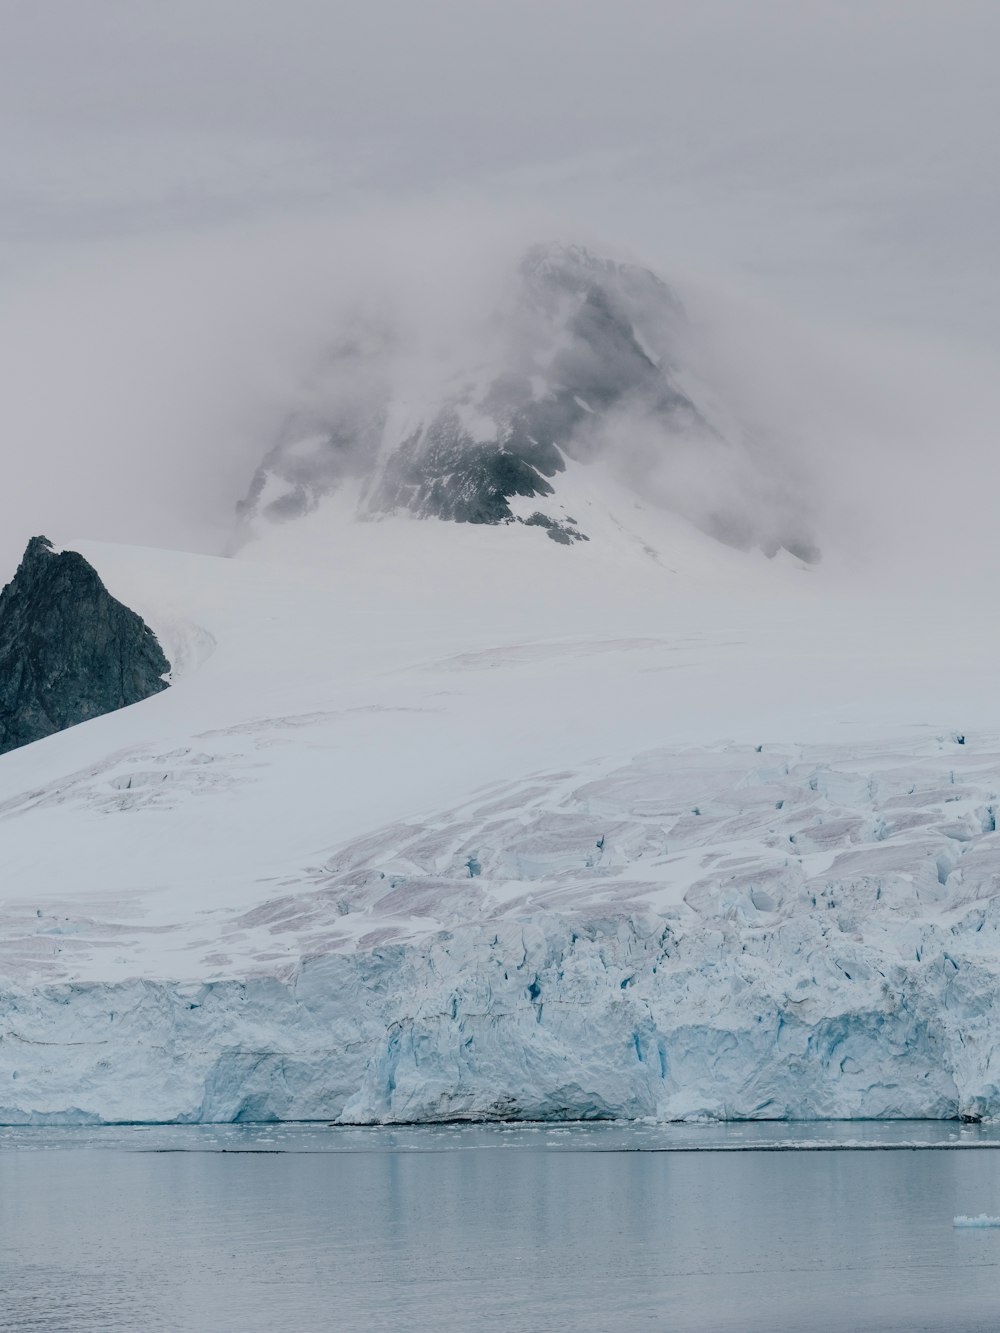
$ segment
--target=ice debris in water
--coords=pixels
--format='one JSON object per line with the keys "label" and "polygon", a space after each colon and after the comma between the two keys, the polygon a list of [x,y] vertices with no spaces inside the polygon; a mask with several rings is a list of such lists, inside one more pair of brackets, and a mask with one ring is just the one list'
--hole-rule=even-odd
{"label": "ice debris in water", "polygon": [[1000,1217],[981,1214],[976,1216],[958,1215],[953,1220],[953,1226],[957,1228],[1000,1228]]}

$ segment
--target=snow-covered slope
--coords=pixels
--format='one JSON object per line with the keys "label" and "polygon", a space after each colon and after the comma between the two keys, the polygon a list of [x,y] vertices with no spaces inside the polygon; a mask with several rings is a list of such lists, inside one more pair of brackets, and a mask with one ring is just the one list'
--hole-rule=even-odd
{"label": "snow-covered slope", "polygon": [[852,590],[790,556],[739,552],[641,504],[595,464],[568,467],[562,495],[592,540],[564,548],[531,526],[339,521],[351,497],[340,491],[230,560],[81,543],[111,590],[152,625],[175,669],[171,690],[3,757],[0,763],[0,1120],[298,1118],[415,1120],[459,1116],[838,1116],[999,1114],[993,1011],[1000,989],[1000,839],[994,830],[1000,780],[997,619],[946,598]]}

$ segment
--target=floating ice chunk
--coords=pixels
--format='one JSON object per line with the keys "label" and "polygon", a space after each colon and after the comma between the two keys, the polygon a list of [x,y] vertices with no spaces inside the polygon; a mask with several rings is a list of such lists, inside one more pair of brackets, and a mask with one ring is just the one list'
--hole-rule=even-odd
{"label": "floating ice chunk", "polygon": [[953,1220],[953,1226],[957,1228],[1000,1228],[1000,1217],[981,1214],[976,1216],[958,1215]]}

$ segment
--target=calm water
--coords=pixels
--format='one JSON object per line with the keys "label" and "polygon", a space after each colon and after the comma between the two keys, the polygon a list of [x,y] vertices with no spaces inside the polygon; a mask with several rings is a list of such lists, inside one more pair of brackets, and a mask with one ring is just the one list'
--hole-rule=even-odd
{"label": "calm water", "polygon": [[202,1129],[0,1130],[0,1329],[12,1330],[267,1330],[581,1330],[642,1329],[844,1333],[865,1330],[1000,1330],[1000,1231],[954,1230],[956,1213],[1000,1213],[1000,1139],[992,1131],[922,1124],[885,1126],[448,1128],[398,1131],[276,1127]]}

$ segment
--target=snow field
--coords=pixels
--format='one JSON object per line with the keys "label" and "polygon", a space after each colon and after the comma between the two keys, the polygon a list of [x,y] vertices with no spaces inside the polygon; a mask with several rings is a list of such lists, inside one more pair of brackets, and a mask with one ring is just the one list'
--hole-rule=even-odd
{"label": "snow field", "polygon": [[429,522],[324,523],[316,513],[229,560],[81,544],[112,590],[154,625],[175,668],[174,687],[151,700],[8,755],[0,769],[0,1119],[13,1123],[125,1120],[339,1119],[359,1122],[466,1118],[955,1116],[1000,1114],[994,1059],[998,987],[1000,706],[994,684],[1000,621],[952,594],[852,588],[792,560],[733,552],[674,521],[664,523],[588,474],[571,500],[592,541],[562,549],[534,528],[475,529]]}

